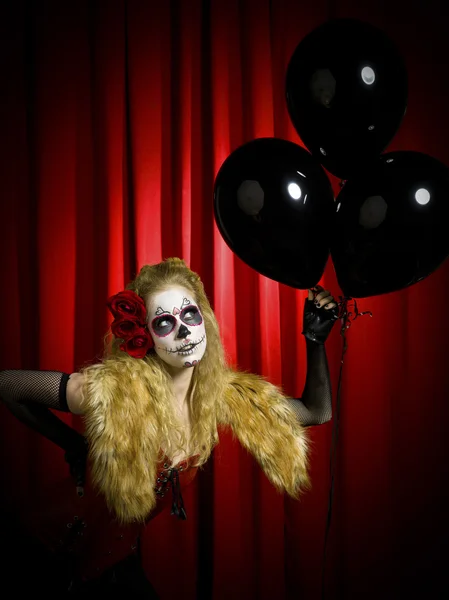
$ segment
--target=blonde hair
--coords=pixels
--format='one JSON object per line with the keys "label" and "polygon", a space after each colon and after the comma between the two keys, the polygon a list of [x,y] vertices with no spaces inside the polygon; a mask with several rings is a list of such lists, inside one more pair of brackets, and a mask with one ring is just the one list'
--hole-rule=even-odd
{"label": "blonde hair", "polygon": [[[150,372],[151,387],[150,394],[156,404],[155,408],[166,455],[173,456],[179,452],[186,454],[198,454],[199,458],[194,462],[198,466],[205,463],[218,440],[217,427],[217,404],[222,400],[228,373],[218,324],[199,276],[188,268],[185,262],[178,258],[169,258],[159,264],[143,266],[135,279],[127,285],[126,289],[132,290],[146,301],[149,295],[163,291],[171,286],[177,285],[188,289],[192,294],[203,316],[207,338],[206,350],[201,361],[195,366],[189,391],[191,396],[191,439],[188,449],[183,428],[176,417],[172,397],[171,379],[165,363],[153,350],[143,359],[136,359],[121,351],[119,347],[121,341],[109,333],[105,341],[104,359],[126,361],[138,377],[140,371],[146,381]],[[122,391],[124,397],[128,390]]]}

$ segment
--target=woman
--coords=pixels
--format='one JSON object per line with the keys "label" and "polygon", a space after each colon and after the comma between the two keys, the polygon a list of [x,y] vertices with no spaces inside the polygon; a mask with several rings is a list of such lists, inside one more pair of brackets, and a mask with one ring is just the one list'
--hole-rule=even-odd
{"label": "woman", "polygon": [[[53,494],[53,501],[40,507],[39,522],[48,524],[46,532],[35,531],[52,550],[70,557],[73,573],[71,590],[82,595],[98,588],[117,587],[124,582],[135,586],[136,597],[153,597],[149,584],[130,556],[137,554],[139,534],[144,524],[167,506],[180,519],[186,518],[181,491],[192,481],[197,469],[207,461],[218,440],[218,427],[229,427],[240,442],[256,459],[273,485],[295,497],[309,486],[306,427],[326,422],[332,417],[331,389],[324,343],[337,317],[336,304],[330,294],[321,288],[309,292],[304,311],[304,334],[307,346],[307,376],[302,399],[287,399],[280,390],[259,376],[240,372],[227,366],[216,320],[199,277],[179,259],[173,258],[152,266],[145,266],[126,290],[109,299],[108,305],[114,317],[111,327],[113,337],[102,361],[71,375],[57,372],[7,371],[0,372],[0,396],[15,415],[63,448],[77,483],[78,495],[61,484]],[[85,425],[85,438],[57,418],[48,408],[82,414]],[[87,447],[89,456],[87,478],[84,472]]]}

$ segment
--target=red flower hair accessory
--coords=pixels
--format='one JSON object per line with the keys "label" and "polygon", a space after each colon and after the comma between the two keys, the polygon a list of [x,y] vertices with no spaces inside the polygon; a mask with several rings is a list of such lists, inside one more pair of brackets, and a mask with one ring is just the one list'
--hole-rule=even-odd
{"label": "red flower hair accessory", "polygon": [[124,339],[119,348],[134,358],[144,358],[149,349],[153,347],[153,341],[147,326],[147,312],[143,299],[134,292],[130,290],[125,290],[107,299],[107,305],[114,318],[111,327],[112,333],[118,338]]}

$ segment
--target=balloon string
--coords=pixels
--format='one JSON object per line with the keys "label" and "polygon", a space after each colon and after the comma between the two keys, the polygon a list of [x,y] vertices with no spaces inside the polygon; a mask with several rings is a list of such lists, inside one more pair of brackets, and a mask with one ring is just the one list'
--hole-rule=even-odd
{"label": "balloon string", "polygon": [[347,344],[346,333],[356,319],[367,314],[371,317],[373,316],[371,311],[359,311],[356,300],[350,297],[344,297],[340,296],[337,304],[338,308],[338,316],[341,321],[341,328],[340,333],[343,339],[341,360],[337,390],[336,407],[336,414],[333,422],[330,461],[330,484],[328,502],[328,507],[326,523],[323,554],[321,596],[322,600],[325,600],[325,580],[328,538],[331,524],[335,477],[335,466],[337,450],[337,444],[339,433],[339,429],[341,406],[341,392],[344,358],[347,348]]}
{"label": "balloon string", "polygon": [[351,297],[339,296],[338,309],[338,317],[340,318],[342,326],[340,332],[343,337],[346,348],[346,342],[345,333],[351,326],[354,321],[358,318],[367,314],[371,317],[373,316],[372,311],[359,311],[357,301]]}

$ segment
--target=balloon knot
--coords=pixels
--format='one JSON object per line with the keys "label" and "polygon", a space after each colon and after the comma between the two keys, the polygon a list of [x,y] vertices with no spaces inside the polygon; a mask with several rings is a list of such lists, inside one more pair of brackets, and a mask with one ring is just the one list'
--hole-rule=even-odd
{"label": "balloon knot", "polygon": [[354,298],[345,296],[339,296],[338,309],[338,316],[341,321],[342,326],[341,329],[341,333],[343,336],[346,331],[352,324],[357,318],[366,315],[373,316],[372,311],[359,311],[357,304],[357,302]]}

